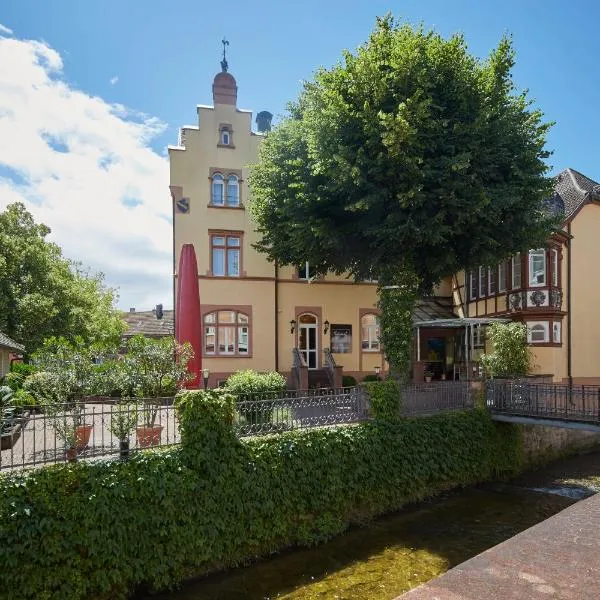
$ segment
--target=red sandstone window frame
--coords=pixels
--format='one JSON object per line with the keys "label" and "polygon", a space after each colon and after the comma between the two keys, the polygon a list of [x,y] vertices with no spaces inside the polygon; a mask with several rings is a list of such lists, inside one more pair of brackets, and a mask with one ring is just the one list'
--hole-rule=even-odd
{"label": "red sandstone window frame", "polygon": [[[246,358],[252,356],[251,347],[252,334],[251,315],[249,311],[222,306],[204,313],[202,317],[203,334],[202,339],[202,350],[203,356],[224,358],[241,357]],[[232,320],[227,319],[226,314],[233,315]],[[212,345],[209,343],[212,338]]]}
{"label": "red sandstone window frame", "polygon": [[[209,275],[213,277],[233,278],[237,279],[244,276],[243,269],[243,232],[231,231],[223,231],[209,230],[209,246],[210,266]],[[222,266],[219,270],[215,269],[217,253],[222,253]],[[236,254],[237,256],[237,269],[232,268],[236,263]]]}

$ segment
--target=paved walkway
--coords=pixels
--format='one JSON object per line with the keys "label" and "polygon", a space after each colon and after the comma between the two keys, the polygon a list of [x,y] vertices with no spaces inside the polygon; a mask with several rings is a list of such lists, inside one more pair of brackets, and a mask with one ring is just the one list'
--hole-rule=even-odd
{"label": "paved walkway", "polygon": [[438,578],[401,596],[403,600],[599,600],[600,594],[600,493],[565,509],[554,516],[454,568]]}

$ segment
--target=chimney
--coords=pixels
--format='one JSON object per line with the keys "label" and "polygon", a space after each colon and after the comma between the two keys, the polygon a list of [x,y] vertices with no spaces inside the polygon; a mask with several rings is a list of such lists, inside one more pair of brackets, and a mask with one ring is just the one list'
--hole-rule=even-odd
{"label": "chimney", "polygon": [[135,307],[131,307],[129,310],[130,313],[135,313]]}
{"label": "chimney", "polygon": [[156,318],[160,320],[161,319],[163,318],[163,305],[161,304],[157,304],[155,310],[156,314]]}

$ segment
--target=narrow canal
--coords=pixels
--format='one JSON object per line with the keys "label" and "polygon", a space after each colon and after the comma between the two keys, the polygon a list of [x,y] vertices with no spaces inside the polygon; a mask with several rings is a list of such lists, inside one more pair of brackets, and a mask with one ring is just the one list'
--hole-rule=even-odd
{"label": "narrow canal", "polygon": [[521,477],[506,485],[490,485],[444,495],[380,519],[363,528],[356,528],[322,546],[313,549],[288,551],[246,567],[210,576],[186,585],[176,593],[146,597],[155,600],[290,600],[390,600],[410,589],[437,576],[454,566],[560,511],[579,499],[600,490],[600,452],[569,459]]}

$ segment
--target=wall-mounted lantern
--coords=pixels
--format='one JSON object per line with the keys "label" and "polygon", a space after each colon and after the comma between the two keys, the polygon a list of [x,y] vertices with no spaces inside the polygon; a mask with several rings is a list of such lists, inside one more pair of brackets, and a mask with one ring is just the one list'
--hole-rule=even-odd
{"label": "wall-mounted lantern", "polygon": [[330,324],[328,320],[325,320],[324,325],[324,334],[327,334],[329,329]]}
{"label": "wall-mounted lantern", "polygon": [[375,366],[374,369],[375,374],[378,378],[381,368],[380,366]]}
{"label": "wall-mounted lantern", "polygon": [[290,321],[290,333],[293,334],[295,330],[296,322],[295,318]]}

